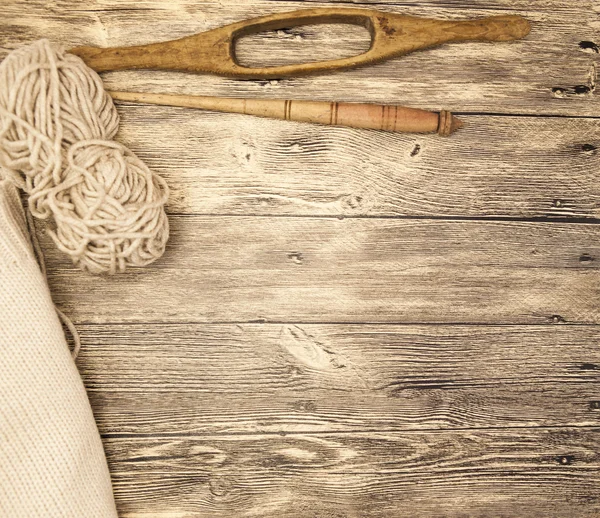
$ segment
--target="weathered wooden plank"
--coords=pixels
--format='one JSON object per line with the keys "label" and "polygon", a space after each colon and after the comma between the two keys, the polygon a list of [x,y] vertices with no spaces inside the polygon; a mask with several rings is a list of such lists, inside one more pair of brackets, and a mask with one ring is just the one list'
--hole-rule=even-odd
{"label": "weathered wooden plank", "polygon": [[[73,270],[44,236],[54,298],[79,324],[85,345],[79,361],[105,440],[122,517],[383,517],[596,516],[600,514],[598,428],[600,416],[598,330],[595,326],[464,326],[312,325],[301,322],[599,323],[598,224],[182,216],[171,218],[173,236],[165,259],[151,267],[112,278],[87,276]],[[460,138],[448,140],[320,128],[226,115],[123,105],[121,135],[173,188],[169,211],[185,214],[598,218],[600,205],[597,119],[469,116]],[[107,74],[103,77],[110,88],[204,94],[387,102],[463,112],[598,117],[598,97],[595,93],[599,9],[596,1],[544,0],[405,1],[379,0],[374,4],[391,11],[446,18],[514,13],[530,17],[535,27],[528,40],[511,44],[445,46],[374,67],[335,75],[266,82],[144,71]],[[3,3],[0,24],[0,57],[19,44],[44,36],[67,44],[119,45],[175,38],[256,15],[324,3],[211,0],[134,1],[9,0]],[[240,46],[240,59],[252,62],[261,53],[267,64],[347,55],[363,49],[361,34],[346,27],[305,27],[251,37]],[[249,320],[282,321],[286,324],[245,324]],[[109,322],[111,326],[85,325],[81,322]]]}
{"label": "weathered wooden plank", "polygon": [[[132,89],[219,95],[248,95],[349,100],[399,103],[431,109],[444,108],[457,111],[598,116],[598,96],[594,95],[598,57],[593,45],[598,38],[598,23],[593,13],[598,9],[591,0],[579,2],[542,2],[542,10],[523,1],[498,0],[487,3],[448,2],[421,4],[413,2],[383,6],[386,10],[424,16],[447,18],[472,17],[515,12],[527,16],[534,24],[532,33],[525,41],[497,44],[468,43],[433,49],[369,68],[332,75],[276,81],[238,81],[197,75],[145,71],[104,74],[107,86],[113,89]],[[232,0],[193,0],[133,2],[101,1],[83,4],[70,1],[13,0],[4,6],[0,44],[4,51],[40,37],[48,37],[70,46],[85,44],[104,46],[143,43],[179,37],[258,15],[323,4],[258,0],[239,2]],[[331,48],[339,48],[344,55],[361,52],[365,40],[346,28],[329,26],[324,35],[321,29],[309,27],[267,35],[250,41],[241,51],[240,57],[245,60],[249,53],[261,53],[267,65],[291,59],[320,59],[331,56]],[[274,40],[293,41],[294,45],[276,52],[271,47]],[[581,41],[591,41],[593,46],[581,47]]]}
{"label": "weathered wooden plank", "polygon": [[373,131],[361,131],[174,108],[121,105],[122,124],[119,137],[168,182],[172,189],[169,207],[175,213],[329,215],[407,215],[555,217],[600,217],[600,151],[600,124],[595,120],[554,118],[464,116],[467,126],[454,136],[446,139],[433,135],[404,135]]}
{"label": "weathered wooden plank", "polygon": [[79,329],[84,345],[78,362],[101,432],[111,434],[167,435],[174,434],[339,432],[453,428],[489,428],[525,426],[600,426],[600,355],[598,326],[559,326],[503,327],[470,326],[274,325],[135,324],[131,325],[81,325]]}
{"label": "weathered wooden plank", "polygon": [[310,322],[549,323],[554,322],[599,323],[600,275],[598,268],[600,226],[592,224],[570,224],[345,218],[283,218],[180,216],[171,218],[172,233],[166,256],[149,267],[106,278],[80,273],[46,237],[42,241],[48,253],[49,281],[58,305],[78,322],[240,322],[260,320],[280,322]]}
{"label": "weathered wooden plank", "polygon": [[600,457],[598,449],[599,429],[569,429],[523,430],[503,430],[425,433],[387,433],[300,435],[233,436],[140,439],[134,438],[109,438],[105,442],[121,516],[130,518],[207,516],[216,517],[295,517],[317,516],[338,517],[487,517],[491,516],[564,517],[592,517],[600,513]]}
{"label": "weathered wooden plank", "polygon": [[[576,4],[567,0],[525,0],[328,0],[327,4],[337,4],[353,6],[360,5],[371,6],[398,6],[404,8],[417,9],[421,8],[450,9],[456,10],[463,9],[508,10],[512,9],[521,11],[552,12],[562,11],[570,13],[574,10],[585,9],[593,13],[600,11],[597,3],[592,0],[582,0]],[[324,3],[317,0],[289,0],[297,2],[301,7]],[[133,0],[127,2],[121,2],[125,5],[133,5]]]}

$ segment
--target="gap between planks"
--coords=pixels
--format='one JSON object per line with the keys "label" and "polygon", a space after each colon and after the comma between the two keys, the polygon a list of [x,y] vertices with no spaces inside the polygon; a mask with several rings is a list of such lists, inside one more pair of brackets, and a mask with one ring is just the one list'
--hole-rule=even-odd
{"label": "gap between planks", "polygon": [[228,437],[249,437],[256,438],[263,437],[268,438],[273,436],[290,438],[311,435],[332,436],[339,435],[358,436],[365,435],[372,436],[373,434],[394,435],[449,434],[453,433],[499,431],[515,432],[524,431],[577,431],[600,431],[600,425],[561,425],[547,426],[503,426],[440,428],[425,428],[400,430],[395,428],[381,428],[350,430],[338,430],[334,431],[312,430],[287,432],[283,431],[267,432],[226,432],[188,433],[184,432],[162,433],[118,433],[105,432],[100,434],[102,439],[178,439],[182,438],[191,439],[197,438],[202,440],[214,438],[221,439]]}

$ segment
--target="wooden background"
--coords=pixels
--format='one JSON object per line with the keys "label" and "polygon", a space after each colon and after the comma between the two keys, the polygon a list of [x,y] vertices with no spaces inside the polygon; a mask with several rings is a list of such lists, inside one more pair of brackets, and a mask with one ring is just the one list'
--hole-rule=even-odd
{"label": "wooden background", "polygon": [[[153,71],[104,73],[107,88],[145,91],[396,103],[429,109],[448,109],[462,115],[467,127],[451,139],[332,128],[181,109],[119,104],[122,123],[119,137],[170,183],[171,240],[164,258],[153,266],[114,277],[93,277],[74,270],[40,228],[55,302],[76,322],[84,343],[79,362],[106,448],[120,514],[125,518],[256,517],[583,517],[600,515],[600,96],[595,92],[600,40],[600,3],[596,0],[373,0],[328,2],[248,0],[4,0],[0,22],[0,54],[43,36],[70,46],[139,44],[183,36],[253,16],[316,5],[354,5],[444,19],[522,13],[534,26],[525,42],[450,44],[361,70],[298,79],[247,81]],[[308,26],[250,37],[239,45],[240,58],[246,63],[276,63],[348,55],[365,49],[363,29]]]}

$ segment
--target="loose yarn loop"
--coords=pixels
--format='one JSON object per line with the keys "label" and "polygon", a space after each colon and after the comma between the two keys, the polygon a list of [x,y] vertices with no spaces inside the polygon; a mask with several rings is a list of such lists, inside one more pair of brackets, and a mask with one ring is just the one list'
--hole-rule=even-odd
{"label": "loose yarn loop", "polygon": [[112,139],[118,130],[119,118],[111,97],[105,91],[100,77],[79,58],[46,40],[41,40],[10,53],[0,65],[0,163],[21,188],[29,194],[29,209],[36,218],[53,220],[55,228],[48,231],[58,248],[70,256],[77,266],[94,273],[123,271],[129,266],[145,266],[163,255],[169,232],[168,222],[164,209],[168,196],[166,181],[154,173],[130,150]]}

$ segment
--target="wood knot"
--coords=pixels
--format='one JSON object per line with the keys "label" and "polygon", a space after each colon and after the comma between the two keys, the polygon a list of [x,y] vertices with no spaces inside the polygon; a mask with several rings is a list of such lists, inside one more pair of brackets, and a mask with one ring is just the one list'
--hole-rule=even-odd
{"label": "wood knot", "polygon": [[295,377],[301,374],[301,370],[296,366],[292,365],[288,365],[287,368],[287,372],[290,376],[291,377]]}
{"label": "wood knot", "polygon": [[361,206],[363,201],[363,197],[359,195],[352,194],[347,196],[346,196],[343,201],[347,207],[353,210],[358,210]]}
{"label": "wood knot", "polygon": [[303,365],[316,370],[323,371],[330,371],[342,367],[345,362],[334,352],[328,349],[325,345],[320,343],[313,337],[297,326],[285,326],[281,328],[280,341],[280,346]]}
{"label": "wood knot", "polygon": [[215,496],[222,497],[228,494],[231,488],[231,487],[228,481],[222,477],[217,477],[209,479],[209,488],[211,493]]}

